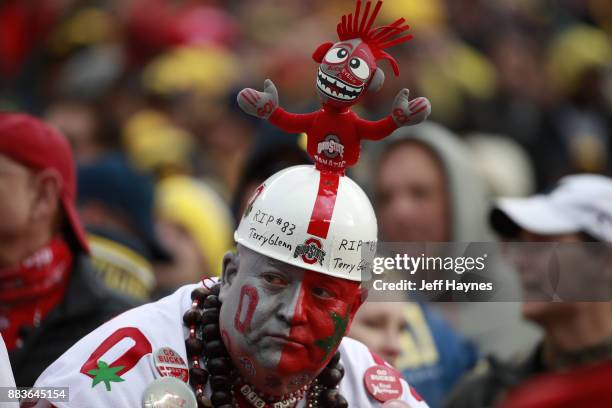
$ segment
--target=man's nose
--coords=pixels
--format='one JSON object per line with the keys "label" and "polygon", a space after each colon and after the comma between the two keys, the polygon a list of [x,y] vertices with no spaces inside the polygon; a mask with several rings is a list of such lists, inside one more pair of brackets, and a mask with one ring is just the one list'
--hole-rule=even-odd
{"label": "man's nose", "polygon": [[399,356],[401,352],[401,344],[400,339],[401,335],[395,331],[389,331],[386,336],[387,340],[384,347],[385,349],[385,353],[394,361],[388,361],[392,364],[395,364],[395,361]]}
{"label": "man's nose", "polygon": [[305,298],[302,284],[299,283],[286,290],[285,294],[279,303],[279,306],[277,310],[277,315],[279,319],[285,322],[289,325],[294,325],[302,323],[305,321]]}
{"label": "man's nose", "polygon": [[414,222],[415,219],[418,219],[419,215],[418,207],[416,203],[409,195],[403,194],[395,197],[391,204],[391,210],[395,217],[400,221],[405,221]]}

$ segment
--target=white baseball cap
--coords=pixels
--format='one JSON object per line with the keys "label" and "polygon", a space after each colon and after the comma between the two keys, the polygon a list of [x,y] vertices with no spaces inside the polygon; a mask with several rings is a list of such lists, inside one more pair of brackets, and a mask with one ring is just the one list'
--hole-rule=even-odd
{"label": "white baseball cap", "polygon": [[562,178],[557,186],[548,194],[541,194],[526,198],[502,198],[498,199],[491,213],[490,219],[493,228],[501,235],[505,237],[515,237],[520,228],[541,235],[551,235],[584,232],[603,242],[612,242],[612,179],[601,175],[585,174],[569,176]]}

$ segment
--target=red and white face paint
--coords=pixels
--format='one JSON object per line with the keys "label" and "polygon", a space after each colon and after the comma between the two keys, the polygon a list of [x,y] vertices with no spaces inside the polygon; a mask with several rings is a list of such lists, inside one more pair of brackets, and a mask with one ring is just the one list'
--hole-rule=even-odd
{"label": "red and white face paint", "polygon": [[361,291],[358,283],[291,266],[240,247],[238,272],[223,279],[221,294],[222,305],[220,317],[220,324],[224,340],[235,365],[246,380],[261,390],[274,395],[279,395],[294,391],[313,379],[333,356],[346,332],[361,302]]}

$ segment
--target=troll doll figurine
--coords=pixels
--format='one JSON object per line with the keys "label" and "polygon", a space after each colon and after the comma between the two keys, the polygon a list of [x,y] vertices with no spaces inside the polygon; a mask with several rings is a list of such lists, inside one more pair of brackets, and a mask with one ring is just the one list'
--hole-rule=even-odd
{"label": "troll doll figurine", "polygon": [[361,118],[350,109],[367,92],[376,92],[382,87],[385,77],[383,71],[377,65],[377,60],[388,60],[395,75],[399,75],[398,63],[385,49],[411,39],[412,35],[404,34],[409,28],[403,17],[389,25],[375,28],[371,28],[383,2],[378,0],[371,13],[372,1],[367,1],[361,15],[362,2],[358,0],[354,14],[344,15],[336,28],[340,42],[334,43],[330,42],[320,45],[313,54],[313,59],[320,64],[316,82],[316,89],[322,105],[321,109],[312,113],[300,114],[290,113],[279,106],[277,89],[270,79],[265,80],[263,93],[247,87],[238,94],[238,103],[246,113],[265,119],[287,133],[307,133],[307,151],[314,160],[317,169],[344,174],[346,168],[355,165],[359,157],[361,139],[378,140],[386,137],[399,127],[418,124],[427,118],[431,111],[431,104],[427,98],[421,97],[409,101],[409,90],[404,88],[397,95],[393,103],[391,115],[377,121],[368,121]]}

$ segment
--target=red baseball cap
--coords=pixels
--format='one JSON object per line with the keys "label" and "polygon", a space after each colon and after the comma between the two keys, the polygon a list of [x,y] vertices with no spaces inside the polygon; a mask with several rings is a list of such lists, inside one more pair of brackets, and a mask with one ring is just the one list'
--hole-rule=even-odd
{"label": "red baseball cap", "polygon": [[36,118],[25,114],[15,113],[0,113],[0,153],[30,168],[39,170],[51,168],[57,170],[62,178],[61,202],[76,242],[84,252],[88,253],[89,249],[84,228],[81,223],[75,206],[76,194],[76,175],[73,157],[70,146],[66,138],[53,128]]}

